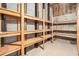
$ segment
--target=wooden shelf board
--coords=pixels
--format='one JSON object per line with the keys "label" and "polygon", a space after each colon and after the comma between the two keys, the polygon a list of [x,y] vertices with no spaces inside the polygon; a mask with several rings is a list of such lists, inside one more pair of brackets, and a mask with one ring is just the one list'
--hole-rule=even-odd
{"label": "wooden shelf board", "polygon": [[[0,37],[8,37],[20,35],[20,32],[1,32],[0,35]],[[37,33],[43,32],[43,30],[34,30],[30,31],[32,30],[27,31],[25,30],[24,34],[28,34]],[[49,29],[44,32],[49,31],[53,31],[50,29]]]}
{"label": "wooden shelf board", "polygon": [[[26,15],[25,18],[31,20],[43,22],[45,19],[40,19],[36,17],[28,15]],[[53,24],[52,23],[52,21],[47,20],[44,22],[49,23]]]}
{"label": "wooden shelf board", "polygon": [[20,13],[14,11],[4,8],[0,8],[0,13],[3,14],[12,16],[19,17],[20,17]]}
{"label": "wooden shelf board", "polygon": [[38,38],[33,38],[26,41],[25,43],[25,47],[31,46],[32,45],[36,43],[38,43],[42,41],[43,41],[41,37],[36,37]]}
{"label": "wooden shelf board", "polygon": [[44,21],[38,18],[33,16],[25,15],[24,17],[27,19],[37,21],[43,22]]}
{"label": "wooden shelf board", "polygon": [[46,38],[48,38],[52,37],[52,34],[48,34],[47,33]]}
{"label": "wooden shelf board", "polygon": [[44,36],[40,36],[43,38],[45,37],[46,38],[42,40],[46,40],[51,37],[52,37],[52,34],[48,34]]}
{"label": "wooden shelf board", "polygon": [[[25,34],[37,33],[43,32],[43,30],[25,30],[25,31],[24,35]],[[48,31],[52,31],[52,29],[48,29],[44,32]]]}
{"label": "wooden shelf board", "polygon": [[67,31],[72,32],[76,32],[78,30],[64,30],[60,29],[62,30],[58,29],[54,29],[53,31]]}
{"label": "wooden shelf board", "polygon": [[46,31],[52,31],[52,29],[46,29]]}
{"label": "wooden shelf board", "polygon": [[57,33],[53,36],[59,36],[63,37],[74,38],[75,40],[76,37],[75,36],[71,36],[67,34],[64,33],[64,34],[56,32]]}
{"label": "wooden shelf board", "polygon": [[78,22],[75,20],[68,20],[66,21],[55,21],[52,23],[57,25],[58,24],[73,24]]}
{"label": "wooden shelf board", "polygon": [[20,50],[20,46],[8,45],[4,45],[4,47],[0,48],[0,56],[4,56],[17,51]]}
{"label": "wooden shelf board", "polygon": [[7,37],[20,35],[20,32],[1,32],[0,35],[0,37]]}
{"label": "wooden shelf board", "polygon": [[27,34],[38,33],[43,32],[43,30],[25,30],[25,33],[23,34]]}
{"label": "wooden shelf board", "polygon": [[[36,37],[38,38],[31,38],[24,41],[24,46],[27,47],[32,45],[36,43],[38,43],[42,41],[42,38],[40,37]],[[16,45],[21,46],[21,41],[16,42],[10,43],[10,45]]]}
{"label": "wooden shelf board", "polygon": [[53,24],[52,21],[48,20],[45,20],[46,24],[47,23]]}

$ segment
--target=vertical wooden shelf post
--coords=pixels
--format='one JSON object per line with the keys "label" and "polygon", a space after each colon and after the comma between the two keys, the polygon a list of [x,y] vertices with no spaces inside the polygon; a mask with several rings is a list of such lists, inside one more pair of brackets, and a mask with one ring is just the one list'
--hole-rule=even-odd
{"label": "vertical wooden shelf post", "polygon": [[[53,42],[53,35],[54,37],[53,28],[53,18],[52,21],[52,29],[51,27],[52,31],[52,38],[51,42]],[[52,9],[52,14],[51,17],[53,17],[53,13],[54,15],[52,7],[50,7],[52,6],[48,7]],[[51,11],[49,11],[50,12],[51,14]],[[49,5],[50,5],[50,4],[49,3]]]}
{"label": "vertical wooden shelf post", "polygon": [[44,35],[43,40],[43,49],[44,49],[45,37],[45,20],[44,18],[43,25],[43,37]]}
{"label": "vertical wooden shelf post", "polygon": [[[1,13],[0,15],[0,33],[1,31]],[[0,39],[0,49],[1,47],[1,37]],[[0,9],[1,7],[1,2],[0,4]]]}
{"label": "vertical wooden shelf post", "polygon": [[54,35],[53,31],[54,27],[53,29],[54,24],[53,26],[54,19],[53,16],[54,18],[54,13],[52,8],[51,7],[52,11],[52,43],[54,40]]}
{"label": "vertical wooden shelf post", "polygon": [[[17,31],[20,32],[20,24],[21,24],[19,20],[20,20],[20,18],[16,18],[18,19],[17,22]],[[21,6],[19,2],[17,5],[17,12],[20,13],[21,13],[20,10],[20,6]],[[19,35],[17,38],[18,41],[21,39]],[[21,53],[21,51],[18,51],[18,55],[22,54]]]}
{"label": "vertical wooden shelf post", "polygon": [[54,37],[53,32],[53,18],[52,21],[52,43],[53,41],[53,35]]}
{"label": "vertical wooden shelf post", "polygon": [[21,54],[23,57],[24,53],[24,3],[21,3]]}
{"label": "vertical wooden shelf post", "polygon": [[77,42],[78,54],[79,56],[79,4],[77,4]]}

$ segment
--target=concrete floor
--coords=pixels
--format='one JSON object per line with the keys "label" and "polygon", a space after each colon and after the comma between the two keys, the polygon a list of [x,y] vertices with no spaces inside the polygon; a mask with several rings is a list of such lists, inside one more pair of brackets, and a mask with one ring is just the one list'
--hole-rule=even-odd
{"label": "concrete floor", "polygon": [[71,44],[69,40],[57,39],[52,43],[49,41],[45,43],[45,49],[44,50],[39,47],[37,48],[35,48],[27,52],[27,55],[30,56],[77,56],[77,49],[76,44]]}

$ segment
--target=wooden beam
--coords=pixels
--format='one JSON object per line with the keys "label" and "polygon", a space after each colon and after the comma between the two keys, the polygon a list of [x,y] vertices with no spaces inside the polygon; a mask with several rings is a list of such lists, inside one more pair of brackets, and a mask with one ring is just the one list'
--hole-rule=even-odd
{"label": "wooden beam", "polygon": [[45,37],[45,19],[43,22],[43,37],[44,35],[43,40],[43,49],[44,49]]}
{"label": "wooden beam", "polygon": [[[54,36],[53,31],[53,20],[55,19],[52,19],[52,41],[50,42],[53,42],[53,34]],[[52,13],[52,18],[53,16],[53,12]],[[51,10],[53,11],[53,9]]]}
{"label": "wooden beam", "polygon": [[[5,46],[1,48],[0,51],[0,56],[6,56],[10,54],[19,50],[20,50],[20,46],[10,45],[3,45]],[[8,47],[8,48],[7,49],[7,47]]]}
{"label": "wooden beam", "polygon": [[[20,19],[18,20],[17,21],[17,31],[20,32],[20,21],[19,20],[21,19],[19,18],[16,19]],[[21,6],[19,2],[17,5],[17,11],[19,14],[20,12],[21,14],[20,9]],[[21,40],[20,36],[18,36],[17,39],[18,41]],[[19,56],[21,54],[21,50],[19,50],[18,53]]]}
{"label": "wooden beam", "polygon": [[23,57],[24,53],[24,5],[25,4],[21,3],[21,54]]}
{"label": "wooden beam", "polygon": [[12,10],[7,9],[3,8],[0,8],[0,13],[7,15],[16,17],[20,17],[20,14]]}
{"label": "wooden beam", "polygon": [[[0,33],[1,31],[1,13],[0,15]],[[1,46],[1,37],[0,39],[0,48]],[[0,9],[1,7],[1,2],[0,4]]]}
{"label": "wooden beam", "polygon": [[79,56],[79,4],[77,4],[77,42],[78,54]]}

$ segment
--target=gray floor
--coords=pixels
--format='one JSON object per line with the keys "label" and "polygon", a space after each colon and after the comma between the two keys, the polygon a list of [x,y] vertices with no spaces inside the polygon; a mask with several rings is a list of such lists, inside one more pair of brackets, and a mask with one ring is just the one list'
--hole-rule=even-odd
{"label": "gray floor", "polygon": [[35,48],[27,52],[27,55],[30,56],[77,56],[77,48],[75,44],[71,44],[69,40],[57,39],[52,43],[49,41],[45,43],[45,49],[43,51],[40,47],[36,48]]}

